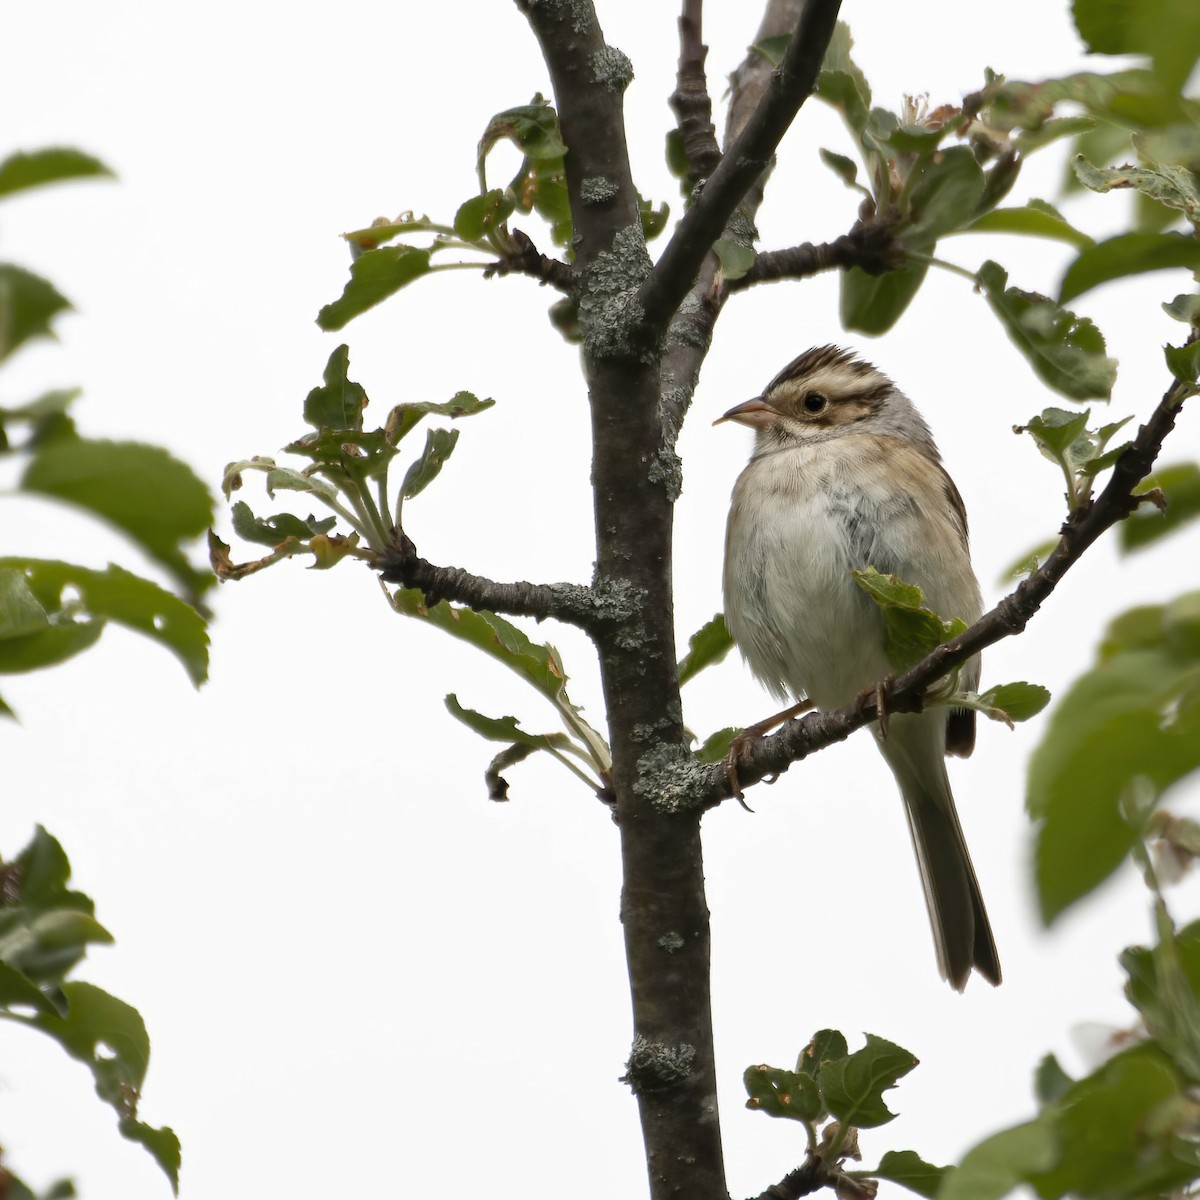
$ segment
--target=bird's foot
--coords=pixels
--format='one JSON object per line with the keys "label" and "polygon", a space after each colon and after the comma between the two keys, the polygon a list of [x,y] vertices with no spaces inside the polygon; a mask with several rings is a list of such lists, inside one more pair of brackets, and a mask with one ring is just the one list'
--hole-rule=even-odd
{"label": "bird's foot", "polygon": [[889,703],[894,685],[894,678],[889,676],[863,689],[856,698],[855,707],[860,716],[865,716],[867,708],[874,706],[878,727],[878,734],[881,739],[886,740],[889,729]]}
{"label": "bird's foot", "polygon": [[[738,767],[750,747],[760,738],[778,726],[813,707],[812,701],[805,699],[766,719],[743,729],[732,741],[725,757],[724,766],[730,792],[747,811],[752,811],[746,803],[739,779]],[[767,782],[774,782],[776,776],[772,776]]]}

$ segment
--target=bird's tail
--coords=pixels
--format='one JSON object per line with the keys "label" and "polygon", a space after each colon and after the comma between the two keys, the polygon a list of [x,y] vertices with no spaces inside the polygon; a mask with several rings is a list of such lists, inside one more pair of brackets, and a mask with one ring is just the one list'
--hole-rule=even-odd
{"label": "bird's tail", "polygon": [[895,714],[880,747],[900,786],[932,926],[940,971],[955,989],[962,991],[973,968],[995,986],[1001,982],[1001,970],[992,931],[956,810],[944,762],[945,712],[934,711],[923,714]]}

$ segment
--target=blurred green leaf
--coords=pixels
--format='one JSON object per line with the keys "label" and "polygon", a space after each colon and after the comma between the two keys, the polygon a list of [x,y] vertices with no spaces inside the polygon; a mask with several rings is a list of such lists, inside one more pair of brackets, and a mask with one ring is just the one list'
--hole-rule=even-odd
{"label": "blurred green leaf", "polygon": [[[1097,168],[1081,156],[1077,156],[1073,163],[1073,168],[1081,183],[1092,191],[1103,193],[1115,189],[1134,189],[1168,208],[1181,211],[1190,221],[1200,220],[1200,193],[1195,175],[1185,168],[1168,164],[1150,167],[1123,166],[1118,168]],[[1125,235],[1152,238],[1172,235],[1148,233]],[[1144,270],[1157,269],[1152,265],[1147,265]],[[1173,261],[1162,265],[1177,265]]]}
{"label": "blurred green leaf", "polygon": [[1200,1081],[1200,922],[1195,922],[1176,934],[1167,923],[1167,928],[1160,931],[1160,943],[1152,948],[1142,946],[1130,947],[1121,954],[1120,962],[1127,975],[1126,995],[1141,1015],[1148,1032],[1193,1083]]}
{"label": "blurred green leaf", "polygon": [[201,593],[216,581],[211,573],[192,567],[181,546],[204,533],[213,523],[213,501],[207,487],[188,466],[159,447],[139,443],[66,438],[37,447],[20,481],[23,489],[78,505],[123,530],[186,589]]}
{"label": "blurred green leaf", "polygon": [[911,222],[900,234],[901,242],[916,249],[930,248],[939,237],[958,229],[969,221],[976,212],[984,193],[984,175],[971,150],[965,146],[956,146],[945,150],[925,164],[907,196],[907,210]]}
{"label": "blurred green leaf", "polygon": [[349,348],[344,344],[336,348],[330,356],[323,375],[325,385],[311,389],[304,403],[304,421],[318,429],[343,430],[362,430],[362,414],[369,400],[362,386],[348,379]]}
{"label": "blurred green leaf", "polygon": [[1200,466],[1195,463],[1178,463],[1158,468],[1143,482],[1142,493],[1158,488],[1165,498],[1165,510],[1148,503],[1142,504],[1116,527],[1121,549],[1126,552],[1142,548],[1155,542],[1200,516]]}
{"label": "blurred green leaf", "polygon": [[[1095,888],[1120,865],[1140,834],[1122,815],[1122,799],[1136,786],[1155,800],[1166,788],[1200,766],[1200,671],[1200,646],[1192,651],[1188,637],[1177,635],[1170,619],[1171,606],[1143,607],[1131,626],[1129,613],[1110,624],[1100,661],[1074,683],[1053,711],[1029,767],[1027,807],[1036,824],[1035,874],[1043,919],[1050,924],[1063,910]],[[1131,628],[1137,639],[1127,640]]]}
{"label": "blurred green leaf", "polygon": [[1200,241],[1177,233],[1126,233],[1084,249],[1067,268],[1060,286],[1059,303],[1065,303],[1102,284],[1120,278],[1168,268],[1185,268],[1192,271],[1200,270]]}
{"label": "blurred green leaf", "polygon": [[568,149],[560,138],[557,115],[552,106],[539,93],[529,105],[518,106],[499,113],[491,118],[478,145],[477,162],[480,170],[491,149],[501,140],[511,140],[527,158],[535,160],[553,160],[562,158]]}
{"label": "blurred green leaf", "polygon": [[205,621],[193,607],[165,589],[112,563],[104,572],[53,560],[0,558],[0,577],[12,571],[19,573],[46,613],[83,613],[87,618],[113,621],[153,639],[176,655],[197,687],[207,679],[209,641]]}
{"label": "blurred green leaf", "polygon": [[364,251],[351,265],[351,277],[339,299],[323,307],[318,314],[317,324],[326,331],[338,331],[353,319],[430,271],[430,250],[401,244]]}
{"label": "blurred green leaf", "polygon": [[401,488],[401,494],[405,499],[414,497],[427,487],[440,472],[445,462],[450,456],[458,439],[459,431],[436,428],[428,431],[425,446],[420,456],[409,468],[404,477]]}
{"label": "blurred green leaf", "polygon": [[518,719],[512,716],[496,718],[488,717],[474,710],[462,706],[454,693],[445,697],[446,708],[453,716],[481,736],[489,740],[525,745],[535,749],[568,749],[571,745],[570,739],[564,734],[557,732],[549,734],[531,734],[521,728]]}
{"label": "blurred green leaf", "polygon": [[723,660],[734,644],[726,626],[723,614],[718,613],[689,638],[689,650],[677,667],[678,678],[681,686],[703,670]]}
{"label": "blurred green leaf", "polygon": [[446,226],[433,221],[427,216],[418,217],[407,211],[394,221],[380,219],[367,227],[345,233],[341,236],[350,244],[352,255],[375,249],[404,234],[414,232],[445,236],[452,231]]}
{"label": "blurred green leaf", "polygon": [[958,233],[1007,233],[1040,237],[1064,242],[1080,248],[1094,244],[1093,239],[1086,234],[1076,229],[1050,205],[1038,200],[1033,200],[1021,207],[995,209],[981,215],[959,229]]}
{"label": "blurred green leaf", "polygon": [[1104,337],[1092,322],[1062,308],[1047,297],[1007,286],[1007,273],[996,263],[989,261],[979,270],[978,277],[990,305],[1001,321],[1014,344],[1021,350],[1040,379],[1053,389],[1075,400],[1109,399],[1116,376],[1116,360],[1107,357]]}
{"label": "blurred green leaf", "polygon": [[0,565],[0,639],[35,633],[47,627],[50,619],[32,591],[23,573],[13,568]]}
{"label": "blurred green leaf", "polygon": [[1154,60],[1157,78],[1168,92],[1178,93],[1186,82],[1200,54],[1200,10],[1189,0],[1074,0],[1072,11],[1078,32],[1091,51],[1111,55],[1143,54]]}
{"label": "blurred green leaf", "polygon": [[796,1070],[814,1076],[818,1076],[822,1067],[826,1062],[847,1058],[849,1052],[847,1041],[841,1031],[830,1029],[822,1029],[815,1033],[798,1057]]}
{"label": "blurred green leaf", "polygon": [[960,1165],[950,1172],[938,1195],[938,1200],[1000,1200],[1022,1184],[1034,1173],[1047,1171],[1059,1161],[1060,1152],[1052,1118],[1041,1117],[1035,1120],[998,1133],[986,1139],[967,1152]]}
{"label": "blurred green leaf", "polygon": [[53,337],[52,322],[55,316],[71,307],[65,297],[48,281],[16,265],[0,263],[0,361],[4,360],[28,340],[38,337]]}
{"label": "blurred green leaf", "polygon": [[935,1166],[925,1161],[913,1151],[888,1151],[883,1155],[877,1168],[871,1171],[853,1172],[857,1176],[864,1176],[874,1179],[883,1179],[897,1184],[929,1200],[935,1199],[944,1180],[950,1172],[949,1168]]}
{"label": "blurred green leaf", "polygon": [[476,414],[494,406],[495,402],[492,398],[480,399],[471,392],[460,391],[449,401],[444,403],[426,402],[403,403],[393,408],[388,417],[385,432],[388,441],[395,446],[425,415],[441,415],[455,419]]}
{"label": "blurred green leaf", "polygon": [[928,269],[926,263],[914,263],[877,275],[872,275],[857,267],[842,270],[840,307],[842,323],[847,329],[871,335],[882,334],[893,326],[914,298],[924,279]]}
{"label": "blurred green leaf", "polygon": [[918,1065],[916,1057],[898,1045],[868,1033],[865,1047],[846,1058],[831,1060],[822,1065],[819,1076],[821,1096],[830,1113],[844,1125],[852,1125],[858,1128],[874,1128],[890,1122],[895,1116],[884,1103],[882,1093],[896,1086],[897,1081]]}
{"label": "blurred green leaf", "polygon": [[1065,1072],[1055,1055],[1047,1054],[1040,1061],[1036,1070],[1034,1083],[1036,1096],[1040,1106],[1044,1108],[1059,1101],[1076,1081]]}
{"label": "blurred green leaf", "polygon": [[1193,325],[1200,325],[1200,294],[1182,294],[1176,296],[1171,302],[1163,304],[1163,308],[1167,315],[1178,321]]}
{"label": "blurred green leaf", "polygon": [[[1040,1196],[1076,1195],[1132,1198],[1164,1195],[1195,1178],[1196,1160],[1174,1135],[1186,1133],[1183,1127],[1173,1129],[1164,1121],[1167,1106],[1182,1095],[1182,1083],[1160,1048],[1148,1045],[1133,1048],[1111,1059],[1091,1075],[1074,1084],[1051,1111],[1061,1154],[1049,1169],[1026,1176]],[[1183,1152],[1184,1162],[1171,1152],[1177,1147]],[[1190,1113],[1180,1112],[1180,1116],[1190,1120]]]}
{"label": "blurred green leaf", "polygon": [[94,1077],[97,1094],[118,1113],[118,1129],[127,1139],[140,1143],[150,1152],[177,1192],[180,1161],[179,1141],[170,1129],[153,1129],[136,1119],[138,1102],[148,1063],[150,1048],[143,1021],[137,1010],[91,984],[76,981],[64,984],[63,991],[69,1004],[66,1016],[41,1014],[22,1022],[53,1037],[71,1056],[88,1065]]}
{"label": "blurred green leaf", "polygon": [[857,164],[849,157],[824,149],[820,149],[819,154],[823,162],[848,186],[865,194],[869,195],[869,191],[857,182]]}
{"label": "blurred green leaf", "polygon": [[743,245],[722,237],[713,244],[713,250],[719,259],[725,279],[735,280],[743,277],[755,263],[756,255],[755,247]]}
{"label": "blurred green leaf", "polygon": [[50,626],[39,632],[0,640],[0,674],[16,674],[58,665],[92,646],[103,631],[104,621],[98,620]]}
{"label": "blurred green leaf", "polygon": [[0,163],[0,196],[47,184],[89,177],[113,177],[113,172],[99,160],[78,150],[62,147],[26,152],[14,152]]}

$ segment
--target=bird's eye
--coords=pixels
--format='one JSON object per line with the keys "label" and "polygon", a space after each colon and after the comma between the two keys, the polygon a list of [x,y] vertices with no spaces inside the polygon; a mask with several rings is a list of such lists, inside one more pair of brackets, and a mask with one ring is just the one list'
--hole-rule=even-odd
{"label": "bird's eye", "polygon": [[825,395],[815,392],[809,392],[804,399],[804,406],[807,411],[814,414],[822,411],[827,406],[827,399]]}

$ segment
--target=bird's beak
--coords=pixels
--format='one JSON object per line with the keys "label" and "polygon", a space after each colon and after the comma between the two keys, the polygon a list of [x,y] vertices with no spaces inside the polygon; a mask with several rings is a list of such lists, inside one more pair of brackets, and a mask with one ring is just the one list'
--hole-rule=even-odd
{"label": "bird's beak", "polygon": [[761,397],[756,397],[732,408],[714,421],[714,425],[727,421],[733,421],[754,428],[760,428],[773,424],[779,416],[779,411]]}

